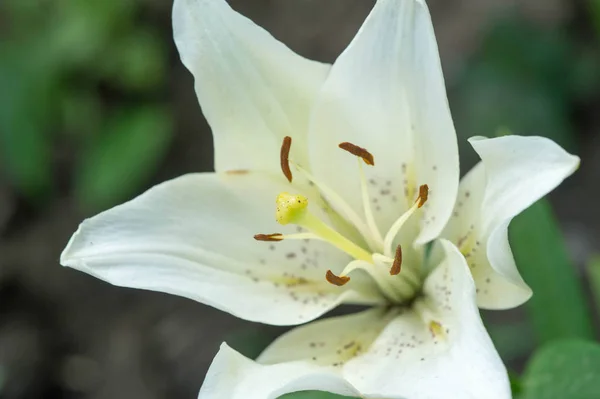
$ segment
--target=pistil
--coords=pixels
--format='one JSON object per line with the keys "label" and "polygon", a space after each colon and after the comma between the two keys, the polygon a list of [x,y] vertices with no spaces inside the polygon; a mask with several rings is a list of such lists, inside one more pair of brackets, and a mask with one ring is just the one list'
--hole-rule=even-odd
{"label": "pistil", "polygon": [[276,213],[276,218],[277,222],[283,225],[290,224],[295,224],[307,229],[317,236],[333,245],[358,260],[362,260],[371,263],[373,262],[371,254],[355,244],[326,224],[308,210],[308,199],[301,195],[294,195],[284,192],[278,195],[276,201],[277,206]]}

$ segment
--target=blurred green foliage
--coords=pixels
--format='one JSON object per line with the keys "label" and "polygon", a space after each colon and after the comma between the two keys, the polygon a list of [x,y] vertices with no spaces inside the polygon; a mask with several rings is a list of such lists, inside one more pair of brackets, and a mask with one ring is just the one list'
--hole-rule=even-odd
{"label": "blurred green foliage", "polygon": [[587,267],[587,274],[589,277],[589,281],[591,289],[594,302],[595,302],[596,310],[600,310],[600,255],[596,255],[591,259],[589,261]]}
{"label": "blurred green foliage", "polygon": [[[91,210],[109,207],[129,197],[147,183],[168,149],[172,134],[171,115],[164,100],[167,48],[165,40],[152,23],[143,19],[145,2],[113,0],[96,1],[70,0],[35,1],[7,0],[0,5],[0,14],[6,16],[5,40],[0,42],[0,161],[14,187],[31,202],[38,203],[53,197],[62,173],[73,174],[67,176],[81,205]],[[61,161],[69,164],[66,172],[61,170]],[[123,103],[124,99],[134,99],[133,104]]]}
{"label": "blurred green foliage", "polygon": [[585,297],[576,269],[570,260],[560,229],[554,217],[550,206],[546,200],[541,200],[514,219],[510,227],[511,246],[519,269],[524,279],[532,288],[534,295],[526,304],[528,308],[538,341],[544,343],[563,338],[572,338],[593,339],[592,315]]}
{"label": "blurred green foliage", "polygon": [[553,26],[545,27],[534,24],[518,14],[509,14],[492,23],[483,37],[479,49],[469,61],[455,84],[452,105],[463,156],[467,158],[470,165],[476,161],[475,155],[466,142],[467,137],[479,135],[492,136],[501,128],[506,128],[515,134],[524,135],[537,135],[549,137],[571,152],[576,152],[575,125],[572,116],[575,105],[597,94],[600,90],[600,53],[594,44],[584,45],[565,28]]}
{"label": "blurred green foliage", "polygon": [[524,374],[523,381],[521,386],[522,392],[518,399],[597,399],[600,394],[600,346],[596,343],[577,340],[566,340],[554,342],[541,348],[530,361]]}
{"label": "blurred green foliage", "polygon": [[600,0],[588,0],[587,2],[590,13],[591,19],[597,34],[600,43]]}

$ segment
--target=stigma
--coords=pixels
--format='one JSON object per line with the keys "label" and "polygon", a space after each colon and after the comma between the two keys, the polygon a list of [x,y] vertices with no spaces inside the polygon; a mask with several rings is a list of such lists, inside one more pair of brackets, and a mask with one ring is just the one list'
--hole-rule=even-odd
{"label": "stigma", "polygon": [[296,223],[302,220],[307,210],[308,204],[308,199],[302,195],[293,195],[286,192],[281,192],[276,198],[276,211],[275,216],[278,223],[282,225],[286,225],[292,223]]}

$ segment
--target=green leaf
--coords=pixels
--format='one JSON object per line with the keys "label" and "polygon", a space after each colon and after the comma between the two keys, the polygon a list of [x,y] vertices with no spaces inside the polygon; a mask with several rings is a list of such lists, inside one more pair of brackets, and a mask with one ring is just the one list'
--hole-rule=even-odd
{"label": "green leaf", "polygon": [[508,370],[509,379],[511,388],[511,391],[513,395],[513,398],[521,397],[523,389],[522,378],[516,373],[510,370]]}
{"label": "green leaf", "polygon": [[533,297],[528,301],[527,305],[538,341],[542,343],[561,338],[576,338],[593,339],[593,333],[590,311],[584,297],[581,284],[566,249],[563,238],[550,206],[546,200],[541,200],[515,218],[510,227],[510,242],[519,269],[524,279],[533,289]]}
{"label": "green leaf", "polygon": [[78,170],[75,189],[79,201],[86,208],[95,210],[108,207],[124,200],[138,192],[148,181],[155,171],[165,155],[172,135],[171,120],[169,115],[164,109],[156,107],[148,107],[124,112],[111,120],[103,130],[103,133],[84,150]]}
{"label": "green leaf", "polygon": [[538,351],[528,365],[524,375],[522,387],[523,399],[597,399],[600,395],[600,345],[595,343],[577,340],[556,341],[544,347]]}
{"label": "green leaf", "polygon": [[596,255],[589,261],[587,269],[588,274],[593,297],[595,301],[597,309],[600,309],[600,256]]}
{"label": "green leaf", "polygon": [[349,399],[350,397],[343,396],[332,394],[327,392],[315,391],[302,391],[304,392],[299,392],[283,395],[278,399]]}

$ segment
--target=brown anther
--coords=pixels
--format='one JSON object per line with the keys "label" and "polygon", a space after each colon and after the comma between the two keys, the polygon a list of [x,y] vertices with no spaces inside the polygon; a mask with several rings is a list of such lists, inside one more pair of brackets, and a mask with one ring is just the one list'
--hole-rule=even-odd
{"label": "brown anther", "polygon": [[419,196],[417,199],[418,204],[418,208],[420,208],[424,205],[428,198],[429,189],[427,184],[426,184],[419,186]]}
{"label": "brown anther", "polygon": [[348,142],[343,142],[339,144],[339,148],[340,148],[358,157],[362,158],[365,163],[369,165],[374,166],[374,158],[372,154],[364,148],[358,146]]}
{"label": "brown anther", "polygon": [[273,234],[258,234],[254,235],[254,239],[258,241],[265,241],[269,242],[278,241],[282,241],[284,236],[280,233],[275,233]]}
{"label": "brown anther", "polygon": [[289,182],[292,182],[292,178],[293,178],[291,170],[289,166],[289,155],[291,147],[292,142],[292,138],[290,136],[286,136],[283,140],[280,153],[280,160],[282,172]]}
{"label": "brown anther", "polygon": [[401,272],[402,260],[402,250],[400,245],[398,245],[396,249],[396,251],[394,261],[390,270],[390,275],[397,275]]}
{"label": "brown anther", "polygon": [[334,274],[330,269],[326,273],[326,280],[330,283],[337,286],[341,286],[345,285],[349,280],[350,282],[350,277],[346,276],[338,276]]}

